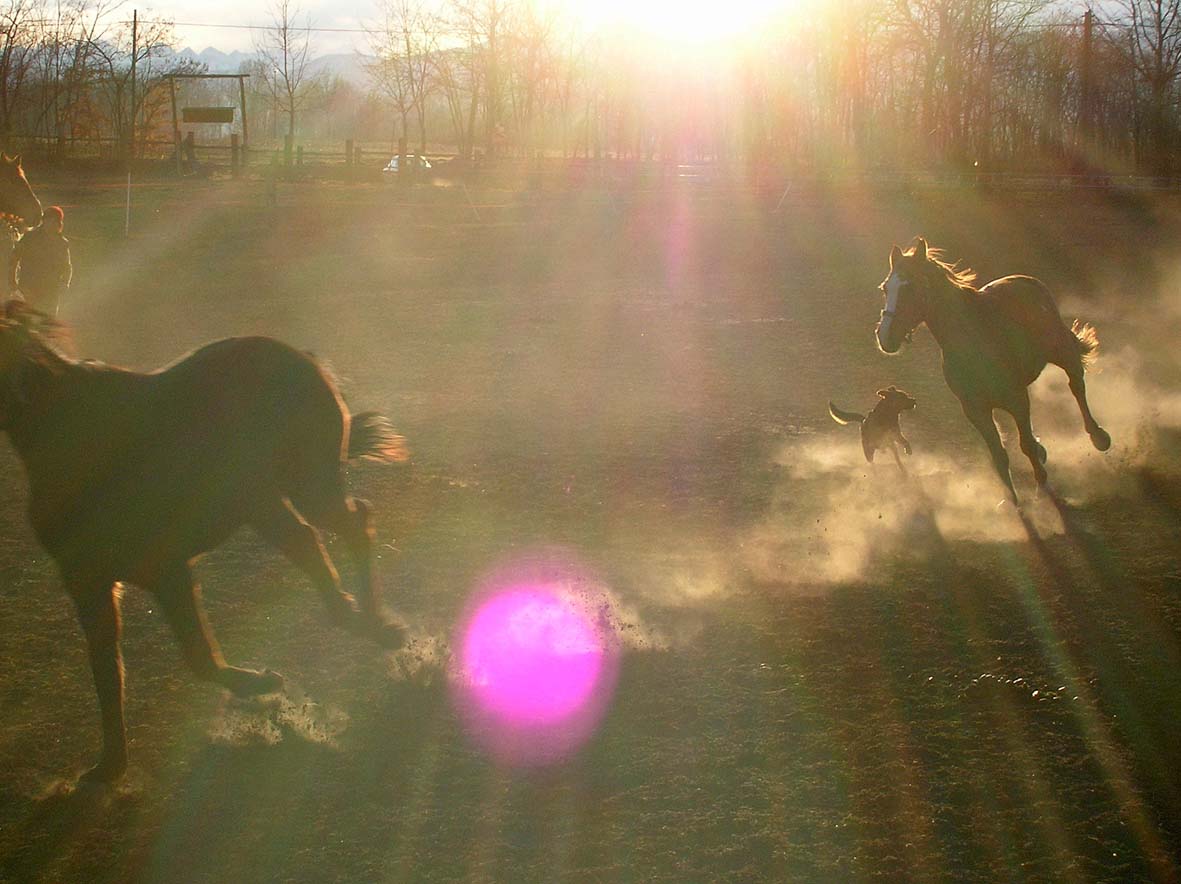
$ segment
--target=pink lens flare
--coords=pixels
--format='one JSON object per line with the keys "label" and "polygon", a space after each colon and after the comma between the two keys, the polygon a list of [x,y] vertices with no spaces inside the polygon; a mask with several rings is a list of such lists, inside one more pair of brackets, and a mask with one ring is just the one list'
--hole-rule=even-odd
{"label": "pink lens flare", "polygon": [[618,643],[605,596],[584,581],[534,562],[531,566],[502,569],[484,583],[458,633],[456,645],[459,654],[452,683],[458,709],[474,740],[499,760],[516,765],[549,764],[569,756],[591,735],[605,710],[617,675]]}

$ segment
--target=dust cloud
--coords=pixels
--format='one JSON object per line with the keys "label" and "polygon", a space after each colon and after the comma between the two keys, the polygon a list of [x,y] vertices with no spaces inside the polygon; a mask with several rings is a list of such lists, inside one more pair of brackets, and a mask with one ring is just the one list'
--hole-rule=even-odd
{"label": "dust cloud", "polygon": [[282,692],[248,699],[242,699],[227,695],[218,714],[211,723],[210,738],[216,744],[235,746],[256,745],[276,745],[289,735],[307,742],[336,748],[339,737],[349,725],[349,716],[342,710],[321,705],[310,698],[297,686],[288,682]]}
{"label": "dust cloud", "polygon": [[[878,453],[878,463],[867,464],[856,441],[823,439],[785,444],[776,459],[783,473],[766,513],[740,540],[737,564],[755,581],[818,593],[835,584],[874,579],[874,570],[896,560],[929,554],[935,543],[962,541],[985,543],[1020,542],[1029,536],[1016,508],[998,503],[1005,497],[981,442],[956,451],[951,444],[927,439],[912,425],[908,433],[919,453],[904,460],[908,475],[904,477],[887,454]],[[1063,371],[1050,365],[1030,389],[1035,432],[1047,449],[1051,488],[1071,503],[1082,504],[1119,492],[1135,467],[1169,455],[1156,445],[1160,430],[1181,430],[1181,393],[1162,379],[1181,375],[1181,355],[1175,347],[1177,318],[1181,318],[1181,270],[1177,272],[1177,295],[1121,312],[1109,306],[1076,311],[1096,320],[1103,345],[1098,362],[1087,374],[1087,395],[1094,415],[1113,438],[1112,450],[1099,453],[1090,441]],[[1040,535],[1051,536],[1065,530],[1056,509],[1037,494],[1011,418],[996,413],[1025,515]],[[1118,333],[1104,334],[1104,318]],[[1068,305],[1062,315],[1076,315]]]}
{"label": "dust cloud", "polygon": [[[992,473],[983,450],[963,465],[945,453],[923,453],[905,459],[906,476],[889,460],[868,465],[857,442],[835,443],[829,440],[814,440],[802,445],[785,445],[778,458],[784,474],[764,519],[749,529],[739,544],[739,564],[755,582],[793,587],[796,591],[821,593],[836,584],[873,579],[873,568],[900,557],[926,554],[934,544],[944,541],[1007,542],[1027,537],[1017,509],[1003,503],[1003,488]],[[1046,506],[1026,507],[1040,532],[1061,532],[1061,521]]]}

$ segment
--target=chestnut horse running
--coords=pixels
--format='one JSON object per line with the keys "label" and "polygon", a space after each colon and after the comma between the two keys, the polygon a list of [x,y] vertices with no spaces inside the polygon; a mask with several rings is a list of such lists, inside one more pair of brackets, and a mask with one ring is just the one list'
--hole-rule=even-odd
{"label": "chestnut horse running", "polygon": [[[101,760],[84,778],[99,782],[120,779],[127,765],[118,584],[126,581],[152,592],[176,636],[188,666],[198,676],[243,697],[272,692],[283,684],[280,675],[227,666],[205,621],[191,564],[246,523],[287,556],[314,581],[334,621],[392,648],[402,643],[402,629],[383,617],[371,568],[372,520],[368,505],[345,494],[343,462],[357,456],[392,462],[407,458],[401,437],[375,412],[350,416],[333,383],[313,359],[273,339],[259,337],[223,339],[200,348],[166,368],[147,374],[67,357],[52,344],[56,323],[18,302],[9,302],[0,321],[0,430],[7,432],[29,476],[29,514],[37,538],[56,562],[85,632],[101,713],[104,739]],[[357,571],[356,599],[344,590],[314,524],[340,534]]]}
{"label": "chestnut horse running", "polygon": [[974,273],[947,262],[920,237],[906,253],[895,245],[890,253],[890,272],[880,286],[886,300],[876,332],[879,349],[894,355],[919,325],[925,322],[942,350],[944,379],[961,403],[964,413],[987,443],[995,469],[1008,490],[1011,502],[1018,503],[1006,455],[993,416],[994,408],[1009,412],[1016,421],[1022,450],[1030,460],[1039,487],[1046,485],[1046,452],[1032,431],[1028,387],[1050,362],[1064,369],[1091,441],[1097,450],[1105,451],[1111,447],[1111,437],[1096,421],[1087,404],[1084,371],[1097,355],[1098,337],[1094,327],[1076,322],[1068,329],[1044,283],[1030,276],[1015,275],[995,280],[977,290]]}

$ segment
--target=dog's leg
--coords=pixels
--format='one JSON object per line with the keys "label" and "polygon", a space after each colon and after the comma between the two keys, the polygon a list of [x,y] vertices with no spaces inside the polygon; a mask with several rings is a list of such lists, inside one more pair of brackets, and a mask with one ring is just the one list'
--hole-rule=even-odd
{"label": "dog's leg", "polygon": [[89,658],[99,702],[103,732],[103,750],[99,763],[83,775],[83,782],[110,783],[122,778],[127,766],[127,749],[124,716],[124,674],[119,642],[121,631],[119,607],[114,585],[109,582],[92,583],[68,580],[68,588],[87,639]]}
{"label": "dog's leg", "polygon": [[892,454],[899,469],[904,477],[908,477],[907,471],[900,457],[897,444],[891,441],[890,448]]}
{"label": "dog's leg", "polygon": [[227,665],[209,628],[200,605],[200,592],[187,564],[179,563],[167,569],[149,588],[157,599],[180,645],[185,660],[192,672],[203,680],[215,682],[239,696],[251,696],[273,692],[282,688],[282,676],[269,670],[261,672]]}

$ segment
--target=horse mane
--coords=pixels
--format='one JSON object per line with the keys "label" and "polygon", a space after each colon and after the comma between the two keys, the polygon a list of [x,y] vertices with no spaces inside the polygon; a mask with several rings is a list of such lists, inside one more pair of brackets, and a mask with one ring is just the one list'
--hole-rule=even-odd
{"label": "horse mane", "polygon": [[32,347],[24,347],[26,360],[48,367],[66,362],[73,362],[73,338],[68,326],[18,299],[12,299],[5,302],[0,310],[0,321],[6,321],[19,328],[22,336]]}
{"label": "horse mane", "polygon": [[942,270],[946,277],[947,281],[960,290],[974,294],[978,291],[974,284],[977,277],[976,272],[969,267],[960,267],[958,261],[950,261],[944,258],[944,250],[929,247],[927,251],[927,259]]}

